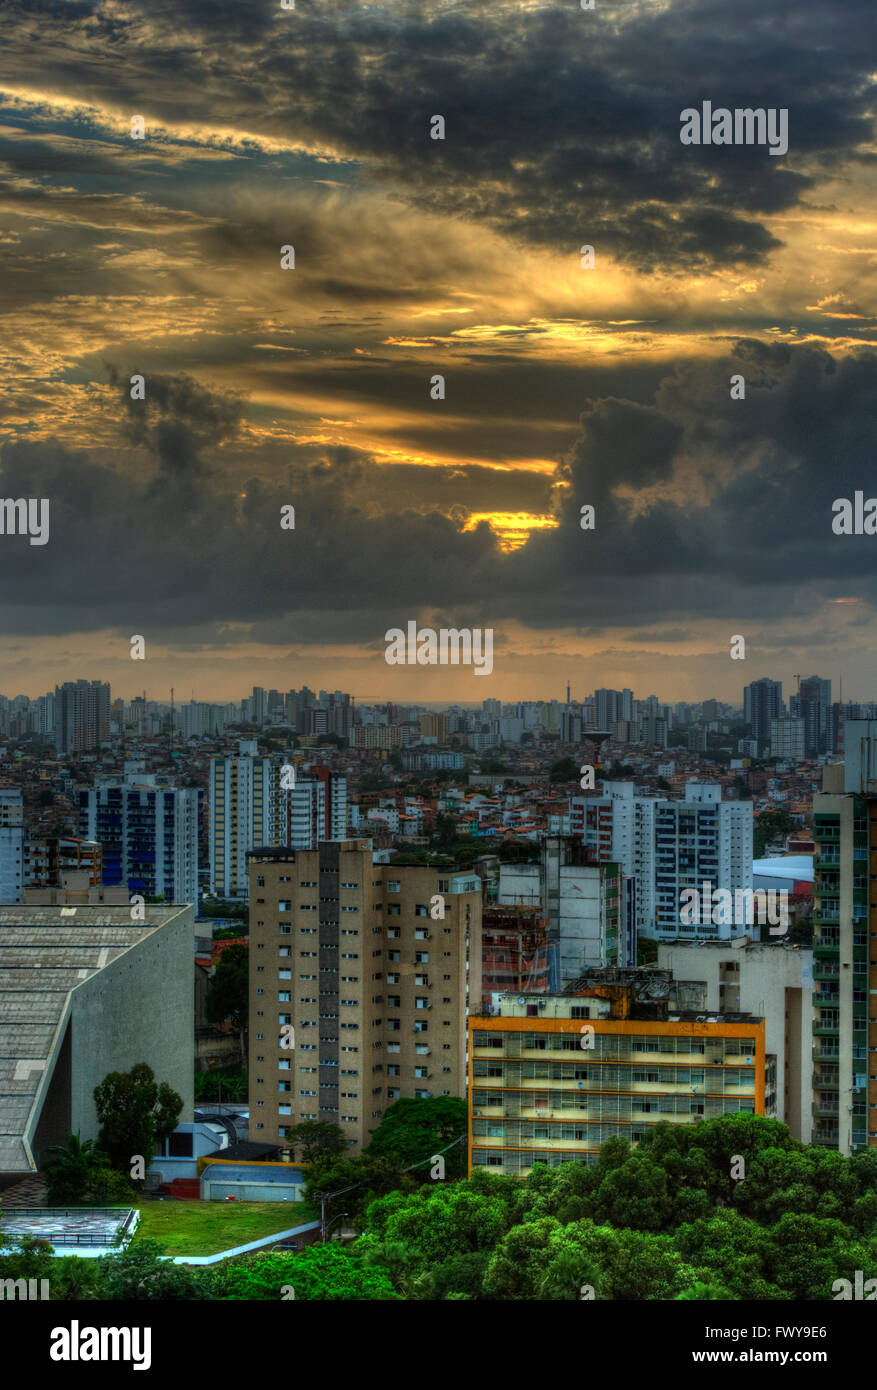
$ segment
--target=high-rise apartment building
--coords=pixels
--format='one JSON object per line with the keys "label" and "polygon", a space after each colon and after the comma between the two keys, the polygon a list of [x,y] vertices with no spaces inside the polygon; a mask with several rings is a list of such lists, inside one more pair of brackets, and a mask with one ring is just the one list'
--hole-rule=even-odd
{"label": "high-rise apartment building", "polygon": [[804,760],[806,747],[805,732],[805,719],[798,717],[779,717],[770,720],[770,755],[781,760],[796,763]]}
{"label": "high-rise apartment building", "polygon": [[209,786],[209,854],[211,891],[225,899],[245,898],[247,890],[247,852],[257,845],[277,843],[273,816],[275,799],[274,765],[270,759],[243,755],[211,759]]}
{"label": "high-rise apartment building", "polygon": [[237,756],[211,759],[209,806],[210,874],[211,891],[226,899],[246,898],[248,887],[246,853],[260,847],[312,848],[325,840],[343,840],[347,832],[347,801],[346,778],[332,775],[324,765],[315,765],[305,770],[295,766],[294,785],[284,785],[292,776],[282,768],[292,766],[277,759],[255,757],[243,751]]}
{"label": "high-rise apartment building", "polygon": [[500,1016],[470,1018],[470,1166],[521,1176],[539,1161],[553,1167],[566,1162],[596,1163],[602,1143],[619,1136],[636,1144],[657,1123],[687,1124],[729,1113],[764,1113],[766,1067],[763,1018],[734,1014],[706,1018],[659,1009],[654,1002],[641,1007],[625,977],[644,972],[603,972],[609,979],[559,995],[506,995],[501,1001]]}
{"label": "high-rise apartment building", "polygon": [[661,939],[683,937],[723,939],[738,935],[752,924],[752,908],[747,908],[747,922],[703,921],[685,922],[680,915],[685,890],[703,891],[703,883],[710,883],[710,892],[725,890],[731,892],[735,905],[737,892],[752,889],[753,831],[753,809],[751,801],[721,801],[721,785],[688,781],[683,801],[659,800],[655,808],[655,934]]}
{"label": "high-rise apartment building", "polygon": [[714,889],[735,891],[752,888],[752,803],[747,801],[722,801],[720,785],[689,781],[682,801],[635,796],[635,783],[603,783],[603,796],[575,798],[570,803],[570,833],[588,845],[599,863],[617,862],[626,878],[635,880],[634,913],[637,932],[649,936],[725,937],[736,934],[733,925],[682,925],[680,918],[683,889],[698,888],[708,879]]}
{"label": "high-rise apartment building", "polygon": [[797,695],[790,697],[790,712],[804,721],[804,757],[813,758],[829,750],[831,731],[831,681],[812,676],[801,681]]}
{"label": "high-rise apartment building", "polygon": [[[431,713],[421,717],[419,722],[421,736],[435,738],[439,744],[444,744],[446,740],[446,723],[444,714]],[[498,701],[492,702],[498,705]]]}
{"label": "high-rise apartment building", "polygon": [[283,1144],[290,1128],[307,1119],[340,1124],[354,1153],[367,1144],[385,1109],[396,1099],[465,1095],[467,1068],[467,1012],[481,997],[481,882],[474,874],[375,863],[367,841],[324,842],[313,850],[255,849],[250,855],[250,1137]]}
{"label": "high-rise apartment building", "polygon": [[770,736],[770,720],[782,716],[784,712],[782,692],[782,683],[768,678],[763,678],[744,687],[744,721],[751,726],[752,736],[757,740],[760,750],[768,745]]}
{"label": "high-rise apartment building", "polygon": [[[625,878],[635,882],[633,910],[636,933],[653,934],[654,913],[654,813],[656,798],[635,796],[635,783],[605,781],[602,796],[573,799],[570,804],[570,833],[584,842],[598,863],[618,863]],[[634,962],[621,960],[618,964],[630,964]]]}
{"label": "high-rise apartment building", "polygon": [[296,849],[312,849],[322,842],[329,840],[344,840],[347,835],[347,783],[344,777],[331,774],[326,765],[315,765],[306,769],[307,775],[301,780],[297,779],[294,789],[286,793],[279,791],[280,822],[273,843]]}
{"label": "high-rise apartment building", "polygon": [[107,782],[92,788],[81,788],[78,793],[80,834],[87,839],[99,841],[102,847],[103,881],[106,886],[125,885],[131,895],[161,896],[166,903],[198,903],[198,821],[200,791],[196,788],[154,786],[154,774],[139,780],[134,777],[121,783]]}
{"label": "high-rise apartment building", "polygon": [[21,904],[24,879],[24,827],[23,798],[21,789],[16,787],[0,787],[0,904]]}
{"label": "high-rise apartment building", "polygon": [[844,762],[823,769],[823,792],[814,796],[814,856],[813,1109],[812,1142],[847,1153],[858,1147],[877,1145],[877,1007],[872,1015],[872,1000],[877,997],[877,895],[871,869],[877,861],[877,720],[848,720],[845,727]]}
{"label": "high-rise apartment building", "polygon": [[66,754],[91,750],[110,737],[110,685],[102,682],[80,680],[75,682],[67,682],[55,689],[54,706],[55,741],[57,752]]}

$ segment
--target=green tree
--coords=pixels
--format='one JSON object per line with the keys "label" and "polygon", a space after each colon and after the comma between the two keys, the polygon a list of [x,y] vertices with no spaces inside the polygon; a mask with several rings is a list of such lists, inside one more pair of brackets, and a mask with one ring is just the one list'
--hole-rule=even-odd
{"label": "green tree", "polygon": [[102,1171],[106,1171],[110,1164],[109,1156],[98,1149],[92,1140],[81,1141],[78,1133],[68,1132],[64,1146],[53,1146],[46,1150],[41,1163],[46,1179],[49,1205],[63,1206],[79,1204],[90,1197]]}
{"label": "green tree", "polygon": [[796,1300],[833,1300],[832,1283],[842,1277],[853,1283],[856,1270],[874,1270],[874,1241],[857,1239],[842,1222],[805,1215],[786,1214],[765,1234],[766,1253],[765,1264],[767,1276]]}
{"label": "green tree", "polygon": [[136,1301],[164,1301],[201,1300],[210,1298],[209,1285],[201,1274],[184,1265],[178,1265],[162,1259],[163,1248],[159,1242],[143,1239],[134,1239],[119,1253],[103,1257],[96,1261],[101,1279],[101,1298],[107,1300]]}
{"label": "green tree", "polygon": [[152,1070],[146,1063],[139,1063],[126,1073],[118,1072],[109,1073],[93,1091],[98,1120],[101,1125],[98,1141],[100,1148],[107,1153],[113,1166],[122,1172],[129,1172],[132,1159],[135,1155],[143,1156],[148,1169],[157,1142],[161,1142],[175,1130],[183,1105],[182,1098],[166,1083],[157,1083]]}
{"label": "green tree", "polygon": [[[414,1171],[424,1180],[429,1180],[429,1159],[468,1132],[467,1104],[459,1098],[450,1096],[425,1099],[401,1099],[390,1105],[384,1113],[365,1152],[372,1158],[392,1155],[405,1167],[418,1162],[424,1166]],[[464,1175],[467,1165],[466,1140],[443,1154],[446,1176]]]}
{"label": "green tree", "polygon": [[553,783],[564,783],[579,779],[579,764],[571,757],[565,757],[552,763],[549,770],[549,781]]}
{"label": "green tree", "polygon": [[289,1129],[287,1136],[290,1141],[290,1148],[300,1149],[303,1162],[310,1163],[318,1159],[346,1153],[347,1147],[347,1139],[339,1125],[329,1122],[305,1121]]}
{"label": "green tree", "polygon": [[237,944],[228,947],[223,951],[209,984],[205,1001],[205,1016],[209,1022],[216,1024],[229,1020],[238,1031],[241,1053],[241,1066],[245,1068],[247,1059],[246,1040],[249,1000],[249,946]]}
{"label": "green tree", "polygon": [[239,1300],[280,1301],[286,1288],[294,1290],[295,1301],[386,1301],[399,1298],[386,1272],[335,1242],[313,1244],[298,1254],[260,1252],[217,1266],[210,1279],[211,1297],[224,1301]]}
{"label": "green tree", "polygon": [[782,809],[772,811],[763,811],[756,819],[754,827],[754,837],[753,852],[756,859],[762,857],[766,846],[776,835],[788,832],[794,824],[788,812]]}
{"label": "green tree", "polygon": [[433,825],[433,838],[439,849],[450,850],[456,842],[457,834],[456,823],[454,817],[439,812],[435,818]]}
{"label": "green tree", "polygon": [[414,1288],[419,1296],[424,1296],[425,1276],[434,1265],[454,1255],[480,1251],[490,1252],[505,1232],[508,1222],[508,1209],[502,1193],[477,1192],[467,1183],[443,1183],[435,1181],[424,1185],[411,1194],[392,1193],[372,1203],[367,1212],[366,1232],[357,1245],[357,1250],[368,1251],[386,1267],[391,1267],[394,1252],[403,1247],[405,1273],[415,1277]]}

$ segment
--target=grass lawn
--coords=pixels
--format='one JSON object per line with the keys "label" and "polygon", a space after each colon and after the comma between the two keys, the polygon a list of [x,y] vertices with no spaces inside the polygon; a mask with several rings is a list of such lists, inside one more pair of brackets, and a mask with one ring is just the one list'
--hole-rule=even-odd
{"label": "grass lawn", "polygon": [[135,1238],[154,1239],[161,1243],[167,1255],[208,1255],[301,1225],[316,1218],[306,1203],[226,1202],[196,1200],[144,1203],[140,1208],[140,1219]]}

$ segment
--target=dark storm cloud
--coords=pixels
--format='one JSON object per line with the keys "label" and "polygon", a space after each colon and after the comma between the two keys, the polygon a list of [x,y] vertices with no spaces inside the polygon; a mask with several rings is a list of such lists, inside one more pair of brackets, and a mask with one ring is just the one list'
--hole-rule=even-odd
{"label": "dark storm cloud", "polygon": [[[126,474],[51,443],[8,445],[3,452],[0,485],[5,496],[48,496],[51,500],[51,540],[44,548],[10,536],[0,544],[0,582],[18,599],[4,613],[5,632],[84,630],[118,624],[123,630],[185,633],[191,641],[213,641],[233,623],[246,623],[263,640],[372,642],[406,617],[429,611],[496,624],[512,618],[534,627],[629,627],[702,618],[757,621],[808,615],[827,598],[852,595],[877,601],[876,538],[837,537],[831,532],[832,500],[869,488],[877,423],[877,352],[867,349],[837,360],[819,349],[743,342],[725,364],[685,363],[663,382],[652,405],[614,398],[591,401],[583,413],[580,439],[559,471],[560,526],[533,534],[523,549],[503,555],[487,525],[463,532],[446,511],[474,503],[483,491],[482,471],[380,467],[355,449],[335,449],[319,460],[294,460],[286,476],[234,486],[204,460],[207,447],[234,441],[241,403],[216,399],[187,379],[158,382]],[[497,473],[493,506],[537,504],[540,492],[522,492],[519,477],[504,494],[504,475]],[[746,401],[731,401],[727,383],[731,370],[747,376]],[[597,506],[596,531],[580,530],[581,504]],[[280,508],[295,506],[295,531],[280,530]],[[120,430],[130,431],[132,404],[120,409]]]}
{"label": "dark storm cloud", "polygon": [[[867,348],[837,360],[822,349],[743,342],[726,364],[683,364],[661,385],[654,408],[608,399],[593,402],[582,416],[583,432],[568,463],[569,487],[557,531],[534,534],[509,569],[517,612],[534,625],[553,626],[599,615],[605,625],[635,626],[663,616],[768,618],[809,612],[827,597],[855,595],[872,602],[877,598],[877,537],[837,537],[831,530],[832,502],[860,490],[873,494],[873,438],[877,427],[877,353]],[[677,499],[658,494],[637,514],[640,491],[670,483],[678,469]],[[745,402],[730,400],[730,372],[741,372],[748,382]],[[596,505],[596,531],[580,530],[580,505]],[[543,596],[550,591],[553,601],[528,604],[527,594]],[[698,481],[708,494],[698,501]]]}
{"label": "dark storm cloud", "polygon": [[[797,205],[814,178],[872,139],[873,7],[870,0],[835,0],[829,4],[754,0],[676,0],[670,7],[607,0],[588,13],[568,2],[529,10],[497,0],[441,6],[430,0],[404,0],[385,7],[302,2],[294,13],[271,6],[186,0],[166,12],[140,2],[117,8],[65,6],[61,23],[52,9],[21,0],[8,8],[0,73],[16,88],[23,72],[39,71],[43,88],[89,104],[147,114],[170,127],[235,128],[264,139],[319,147],[361,162],[364,170],[419,206],[480,219],[497,229],[554,248],[592,242],[613,256],[647,268],[759,262],[778,242],[760,219]],[[779,160],[762,148],[681,146],[679,110],[707,98],[716,105],[788,107],[791,153]],[[428,139],[429,118],[438,113],[447,119],[447,140]],[[343,281],[329,289],[356,301],[356,288]]]}

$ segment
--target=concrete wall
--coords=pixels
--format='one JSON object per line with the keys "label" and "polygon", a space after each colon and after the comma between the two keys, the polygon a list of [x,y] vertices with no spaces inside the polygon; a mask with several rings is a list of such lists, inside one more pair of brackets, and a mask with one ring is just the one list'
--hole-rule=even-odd
{"label": "concrete wall", "polygon": [[126,1071],[141,1061],[151,1066],[157,1082],[166,1082],[184,1099],[179,1121],[193,1120],[194,1033],[194,907],[181,905],[169,921],[74,990],[71,999],[72,1094],[72,1130],[79,1130],[83,1140],[97,1137],[99,1127],[92,1092],[109,1071]]}
{"label": "concrete wall", "polygon": [[677,982],[677,997],[689,1008],[691,991],[685,992],[684,985],[693,981],[705,989],[704,1010],[710,1014],[725,1011],[747,1012],[765,1018],[765,1051],[777,1058],[777,1118],[788,1124],[794,1136],[808,1142],[810,1134],[812,1099],[812,951],[765,943],[739,947],[720,942],[703,944],[658,944],[658,965],[672,970]]}

